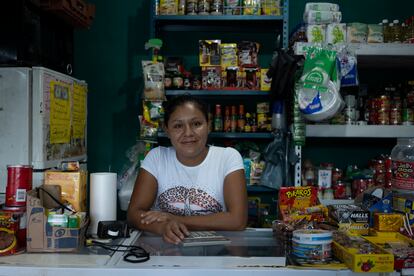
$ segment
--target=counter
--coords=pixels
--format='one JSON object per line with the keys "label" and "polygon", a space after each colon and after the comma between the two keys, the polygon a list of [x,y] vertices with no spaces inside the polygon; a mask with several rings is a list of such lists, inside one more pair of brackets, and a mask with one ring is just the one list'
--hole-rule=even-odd
{"label": "counter", "polygon": [[[250,229],[240,232],[222,232],[232,240],[230,245],[199,246],[185,248],[164,243],[161,238],[150,234],[132,233],[130,238],[122,240],[122,245],[139,245],[145,247],[151,254],[150,260],[144,263],[134,264],[123,261],[123,252],[117,252],[110,254],[106,251],[90,248],[84,250],[78,254],[28,253],[17,255],[0,257],[0,275],[11,275],[16,276],[23,275],[44,276],[48,275],[71,276],[95,275],[108,276],[138,275],[143,276],[214,276],[218,275],[233,276],[266,276],[291,275],[328,276],[335,275],[342,276],[355,274],[348,270],[335,271],[314,269],[310,270],[295,270],[284,266],[285,258],[281,253],[270,231]],[[397,272],[386,275],[399,275]]]}

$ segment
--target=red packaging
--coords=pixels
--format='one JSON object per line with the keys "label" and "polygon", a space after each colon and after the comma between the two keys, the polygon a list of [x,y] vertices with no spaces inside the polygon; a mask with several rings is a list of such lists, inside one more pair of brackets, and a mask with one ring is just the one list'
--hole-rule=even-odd
{"label": "red packaging", "polygon": [[18,250],[17,234],[19,227],[19,222],[13,215],[13,214],[6,211],[0,211],[0,256],[9,255],[15,254]]}
{"label": "red packaging", "polygon": [[28,165],[8,165],[7,168],[8,174],[7,179],[6,192],[6,196],[5,205],[11,207],[26,207],[26,192],[32,189],[32,183],[33,167]]}
{"label": "red packaging", "polygon": [[346,199],[346,186],[342,181],[338,180],[334,186],[334,198],[337,199]]}
{"label": "red packaging", "polygon": [[10,215],[13,221],[17,224],[15,229],[17,241],[17,250],[20,251],[25,250],[26,246],[26,236],[27,222],[27,218],[26,207],[9,207],[3,206],[3,213],[6,213]]}
{"label": "red packaging", "polygon": [[367,188],[367,183],[365,179],[354,179],[352,183],[352,197],[354,198],[365,191]]}

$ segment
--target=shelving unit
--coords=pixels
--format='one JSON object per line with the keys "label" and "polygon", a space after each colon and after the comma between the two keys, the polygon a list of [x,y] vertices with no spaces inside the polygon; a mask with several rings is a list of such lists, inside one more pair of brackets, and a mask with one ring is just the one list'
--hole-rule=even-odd
{"label": "shelving unit", "polygon": [[269,92],[267,91],[245,90],[166,90],[166,96],[173,96],[185,94],[189,94],[199,96],[216,96],[214,97],[221,96],[269,96]]}
{"label": "shelving unit", "polygon": [[[241,139],[269,139],[273,138],[273,134],[271,133],[248,133],[228,132],[211,132],[209,135],[210,138],[214,138]],[[157,136],[161,138],[165,138],[167,137],[165,133],[163,132],[159,132]]]}
{"label": "shelving unit", "polygon": [[414,137],[414,126],[394,125],[330,125],[306,125],[306,137],[323,137],[330,138],[328,137],[349,138],[393,138]]}

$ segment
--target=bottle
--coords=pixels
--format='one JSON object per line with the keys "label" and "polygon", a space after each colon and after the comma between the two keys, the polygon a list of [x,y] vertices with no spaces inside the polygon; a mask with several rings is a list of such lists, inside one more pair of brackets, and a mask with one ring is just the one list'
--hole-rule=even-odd
{"label": "bottle", "polygon": [[230,110],[230,106],[226,106],[225,108],[224,125],[224,132],[230,132],[231,130],[231,121]]}
{"label": "bottle", "polygon": [[251,122],[251,131],[253,132],[257,132],[257,118],[256,120],[257,116],[256,113],[252,113]]}
{"label": "bottle", "polygon": [[221,106],[220,104],[216,104],[215,112],[214,123],[214,130],[215,132],[219,132],[223,131],[223,124],[221,110]]}
{"label": "bottle", "polygon": [[236,132],[237,128],[237,119],[236,106],[232,105],[234,106],[231,106],[231,132]]}
{"label": "bottle", "polygon": [[271,122],[272,130],[279,130],[284,131],[285,129],[285,118],[283,108],[283,102],[281,101],[275,101],[273,105],[272,114],[272,120]]}
{"label": "bottle", "polygon": [[401,41],[401,26],[399,22],[400,21],[396,19],[394,20],[393,21],[393,25],[391,31],[394,43],[400,43]]}
{"label": "bottle", "polygon": [[244,129],[244,132],[250,132],[252,131],[251,126],[251,114],[247,112],[245,116],[246,117]]}
{"label": "bottle", "polygon": [[239,115],[237,123],[237,128],[239,132],[243,132],[244,130],[245,122],[246,124],[244,110],[244,105],[239,105]]}
{"label": "bottle", "polygon": [[394,189],[409,191],[414,191],[414,138],[397,138],[397,145],[393,148],[391,152],[392,172],[391,182]]}
{"label": "bottle", "polygon": [[382,20],[383,34],[383,39],[384,43],[386,43],[390,42],[390,37],[389,24],[388,19],[384,19]]}

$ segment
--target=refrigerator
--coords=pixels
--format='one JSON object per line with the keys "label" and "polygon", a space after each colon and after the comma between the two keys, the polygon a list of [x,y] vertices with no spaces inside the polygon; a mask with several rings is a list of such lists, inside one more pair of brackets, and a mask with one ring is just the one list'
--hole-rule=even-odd
{"label": "refrigerator", "polygon": [[0,72],[0,193],[4,193],[7,181],[7,165],[33,165],[33,188],[43,184],[45,170],[59,167],[62,161],[80,161],[85,165],[87,160],[87,135],[86,131],[87,117],[87,83],[64,74],[42,67],[1,67]]}

